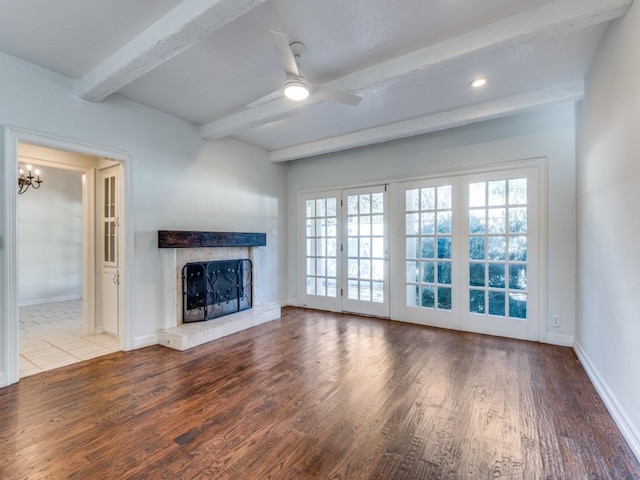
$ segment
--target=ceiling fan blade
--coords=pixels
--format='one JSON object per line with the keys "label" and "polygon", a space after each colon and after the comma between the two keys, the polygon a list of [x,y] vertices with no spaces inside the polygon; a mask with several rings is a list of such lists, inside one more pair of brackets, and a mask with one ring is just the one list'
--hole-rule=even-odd
{"label": "ceiling fan blade", "polygon": [[279,58],[280,62],[288,77],[298,77],[300,76],[298,67],[286,36],[278,32],[270,31],[271,36],[274,47]]}
{"label": "ceiling fan blade", "polygon": [[314,90],[313,94],[325,99],[349,105],[353,106],[357,106],[361,101],[361,97],[351,94],[347,92],[330,87],[324,86],[314,86],[315,90]]}
{"label": "ceiling fan blade", "polygon": [[283,90],[279,89],[256,100],[250,103],[245,107],[249,108],[253,108],[276,100],[282,96],[282,91]]}

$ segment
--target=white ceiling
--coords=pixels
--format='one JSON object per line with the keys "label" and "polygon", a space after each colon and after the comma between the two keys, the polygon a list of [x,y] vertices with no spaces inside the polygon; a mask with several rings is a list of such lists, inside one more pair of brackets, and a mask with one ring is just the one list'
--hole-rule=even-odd
{"label": "white ceiling", "polygon": [[[74,78],[78,96],[89,101],[101,101],[113,92],[198,125],[203,138],[214,139],[232,136],[268,150],[272,161],[283,161],[461,125],[554,103],[579,100],[583,93],[583,79],[608,22],[625,14],[632,0],[320,0],[56,0],[0,0],[0,51]],[[269,30],[281,32],[291,41],[305,42],[306,49],[299,63],[302,74],[313,83],[330,85],[361,96],[361,105],[354,107],[313,98],[297,103],[282,99],[249,110],[245,105],[281,87],[286,78],[271,42]],[[470,89],[469,82],[477,76],[486,76],[490,83],[481,90]]]}

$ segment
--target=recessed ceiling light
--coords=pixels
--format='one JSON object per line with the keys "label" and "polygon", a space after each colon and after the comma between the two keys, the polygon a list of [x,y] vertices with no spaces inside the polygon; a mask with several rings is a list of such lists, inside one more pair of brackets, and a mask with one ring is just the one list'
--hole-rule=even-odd
{"label": "recessed ceiling light", "polygon": [[487,83],[487,78],[485,77],[481,77],[474,79],[470,84],[471,87],[475,88],[479,88],[485,86]]}

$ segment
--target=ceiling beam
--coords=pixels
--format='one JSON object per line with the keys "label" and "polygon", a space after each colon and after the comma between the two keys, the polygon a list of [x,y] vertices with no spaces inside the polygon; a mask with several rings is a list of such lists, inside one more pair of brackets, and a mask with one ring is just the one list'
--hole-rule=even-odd
{"label": "ceiling beam", "polygon": [[[398,78],[422,72],[437,72],[470,58],[489,54],[500,49],[512,47],[533,41],[537,42],[576,31],[623,16],[633,0],[554,0],[539,7],[498,21],[467,33],[358,71],[330,82],[325,85],[367,97],[367,89],[374,88]],[[300,108],[309,108],[326,100],[312,97],[306,101],[296,104],[292,102],[280,101],[245,110],[211,122],[200,127],[200,136],[208,140],[214,140],[295,115]]]}
{"label": "ceiling beam", "polygon": [[357,147],[360,147],[462,126],[522,112],[531,108],[582,100],[584,93],[584,81],[580,80],[558,86],[526,93],[434,114],[418,118],[394,123],[304,144],[270,151],[267,156],[271,162],[281,162],[325,154]]}
{"label": "ceiling beam", "polygon": [[267,0],[184,0],[162,17],[82,77],[75,81],[76,94],[82,99],[93,102],[98,102],[190,47],[196,42],[208,36],[214,31],[265,2]]}

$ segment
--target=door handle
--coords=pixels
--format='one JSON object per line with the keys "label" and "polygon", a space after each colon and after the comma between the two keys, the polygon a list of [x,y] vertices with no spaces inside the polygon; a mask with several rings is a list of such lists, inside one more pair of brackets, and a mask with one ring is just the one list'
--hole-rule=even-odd
{"label": "door handle", "polygon": [[118,284],[117,278],[117,274],[113,274],[113,275],[112,279],[114,284]]}

